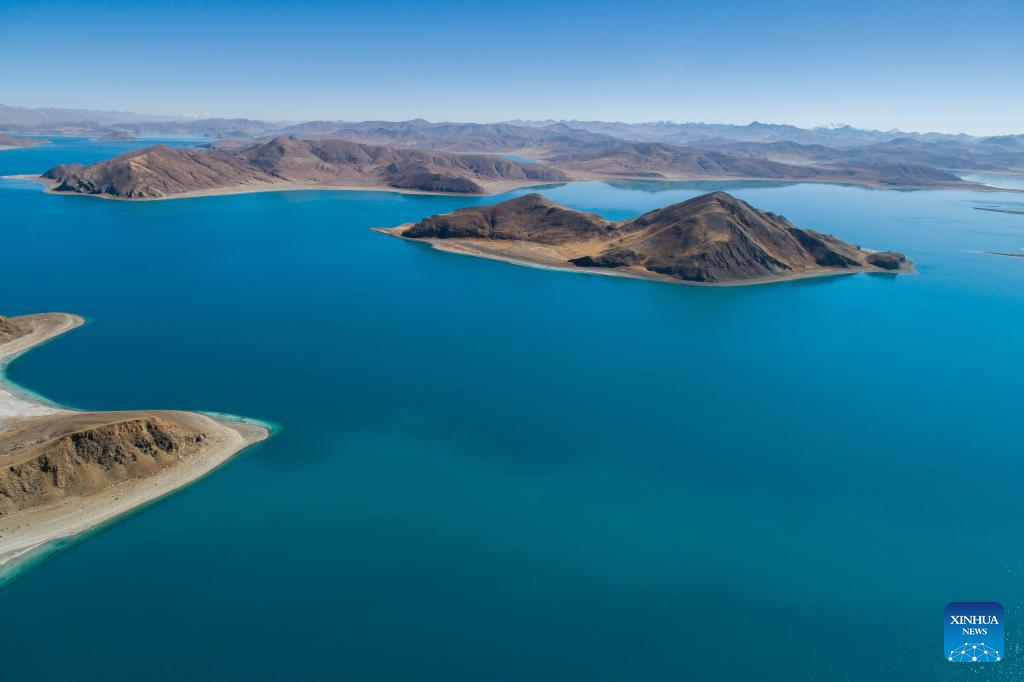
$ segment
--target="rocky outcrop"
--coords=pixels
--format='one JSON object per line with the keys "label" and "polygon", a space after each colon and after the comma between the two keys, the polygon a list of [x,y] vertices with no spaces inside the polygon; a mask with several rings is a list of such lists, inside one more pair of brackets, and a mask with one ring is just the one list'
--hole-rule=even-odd
{"label": "rocky outcrop", "polygon": [[[65,497],[90,495],[121,481],[149,476],[198,452],[207,434],[195,431],[193,426],[176,413],[146,413],[118,418],[117,413],[84,413],[72,415],[38,419],[33,423],[3,433],[4,451],[0,456],[0,515],[57,501]],[[30,432],[42,442],[33,442],[27,447],[10,447],[11,442],[24,443],[25,432]]]}
{"label": "rocky outcrop", "polygon": [[0,316],[0,344],[2,344],[28,333],[30,329],[23,319],[15,318],[11,318]]}
{"label": "rocky outcrop", "polygon": [[905,266],[907,261],[905,256],[901,253],[888,251],[883,252],[876,252],[868,254],[866,258],[867,262],[877,267],[889,270],[897,270]]}

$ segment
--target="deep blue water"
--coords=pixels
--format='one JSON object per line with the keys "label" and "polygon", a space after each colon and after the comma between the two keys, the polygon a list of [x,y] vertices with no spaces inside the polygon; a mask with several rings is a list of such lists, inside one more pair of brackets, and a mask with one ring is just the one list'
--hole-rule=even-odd
{"label": "deep blue water", "polygon": [[[942,610],[949,601],[999,601],[1007,608],[1007,658],[980,671],[984,678],[1019,678],[1024,670],[1021,416],[1024,358],[1024,260],[981,254],[1024,248],[1024,216],[974,209],[995,202],[1024,207],[1024,195],[750,183],[597,183],[547,188],[546,196],[618,219],[716,189],[868,247],[903,250],[917,262],[918,276],[855,276],[751,287],[703,288],[546,271],[444,253],[368,232],[487,199],[316,191],[135,203],[43,194],[32,184],[0,181],[0,302],[4,315],[55,310],[84,314],[90,324],[25,356],[9,368],[13,380],[58,402],[89,409],[160,407],[232,412],[281,424],[281,431],[204,480],[56,554],[0,591],[0,667],[4,680],[454,680],[953,679],[979,670],[942,660]],[[53,148],[0,152],[0,174],[41,171],[53,161]],[[111,143],[67,142],[63,162],[109,155]]]}

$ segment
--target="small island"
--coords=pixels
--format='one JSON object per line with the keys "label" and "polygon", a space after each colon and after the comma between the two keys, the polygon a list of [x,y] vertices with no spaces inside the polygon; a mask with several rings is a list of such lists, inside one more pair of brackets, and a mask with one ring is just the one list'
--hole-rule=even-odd
{"label": "small island", "polygon": [[242,450],[269,436],[269,429],[255,423],[180,411],[143,411],[93,412],[73,410],[48,404],[15,388],[3,379],[2,368],[17,355],[83,324],[82,317],[61,313],[0,318],[0,580],[55,540],[72,538],[204,476]]}
{"label": "small island", "polygon": [[612,222],[597,215],[568,209],[535,193],[489,206],[475,206],[392,228],[380,228],[375,231],[413,241],[421,241],[447,251],[571,271],[619,275],[671,282],[713,285],[749,284],[861,272],[906,273],[913,267],[902,253],[868,251],[824,233],[795,227],[782,216],[759,210],[725,192],[714,192],[649,212],[631,220]]}
{"label": "small island", "polygon": [[0,151],[14,149],[33,147],[46,144],[50,144],[50,140],[41,138],[18,136],[11,136],[6,134],[0,133]]}
{"label": "small island", "polygon": [[130,132],[118,130],[111,130],[113,131],[106,132],[93,138],[94,140],[109,141],[137,141],[139,138]]}

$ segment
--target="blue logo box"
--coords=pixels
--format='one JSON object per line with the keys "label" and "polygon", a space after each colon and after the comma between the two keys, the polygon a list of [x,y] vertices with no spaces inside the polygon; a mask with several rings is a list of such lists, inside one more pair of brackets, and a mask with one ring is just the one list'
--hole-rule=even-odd
{"label": "blue logo box", "polygon": [[998,602],[952,602],[945,607],[944,642],[944,656],[949,662],[964,663],[985,663],[1002,661],[1004,654],[1004,609]]}

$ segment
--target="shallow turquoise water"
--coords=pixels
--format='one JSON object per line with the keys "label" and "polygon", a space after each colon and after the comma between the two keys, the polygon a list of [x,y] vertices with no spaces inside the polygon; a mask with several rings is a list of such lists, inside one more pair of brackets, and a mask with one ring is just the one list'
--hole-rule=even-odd
{"label": "shallow turquoise water", "polygon": [[[1021,676],[1024,557],[1020,405],[1024,359],[1024,261],[979,254],[1024,248],[1024,216],[975,210],[994,201],[1024,206],[1024,195],[948,191],[896,192],[834,186],[748,183],[596,183],[544,189],[556,201],[618,219],[715,189],[866,246],[904,250],[918,263],[919,276],[858,276],[739,288],[701,288],[544,271],[443,253],[367,231],[473,203],[499,200],[351,192],[293,192],[138,203],[43,195],[35,185],[0,181],[3,314],[61,310],[86,315],[91,324],[22,358],[9,369],[12,379],[59,402],[90,409],[161,407],[223,411],[281,423],[281,432],[208,478],[55,555],[1,591],[3,680],[267,679],[437,680],[940,679],[969,672],[940,658],[942,609],[949,601],[1000,601],[1007,608],[1008,657],[983,669],[985,677]],[[0,152],[0,174],[43,170],[49,151]],[[80,140],[67,150],[84,158],[105,153]]]}

